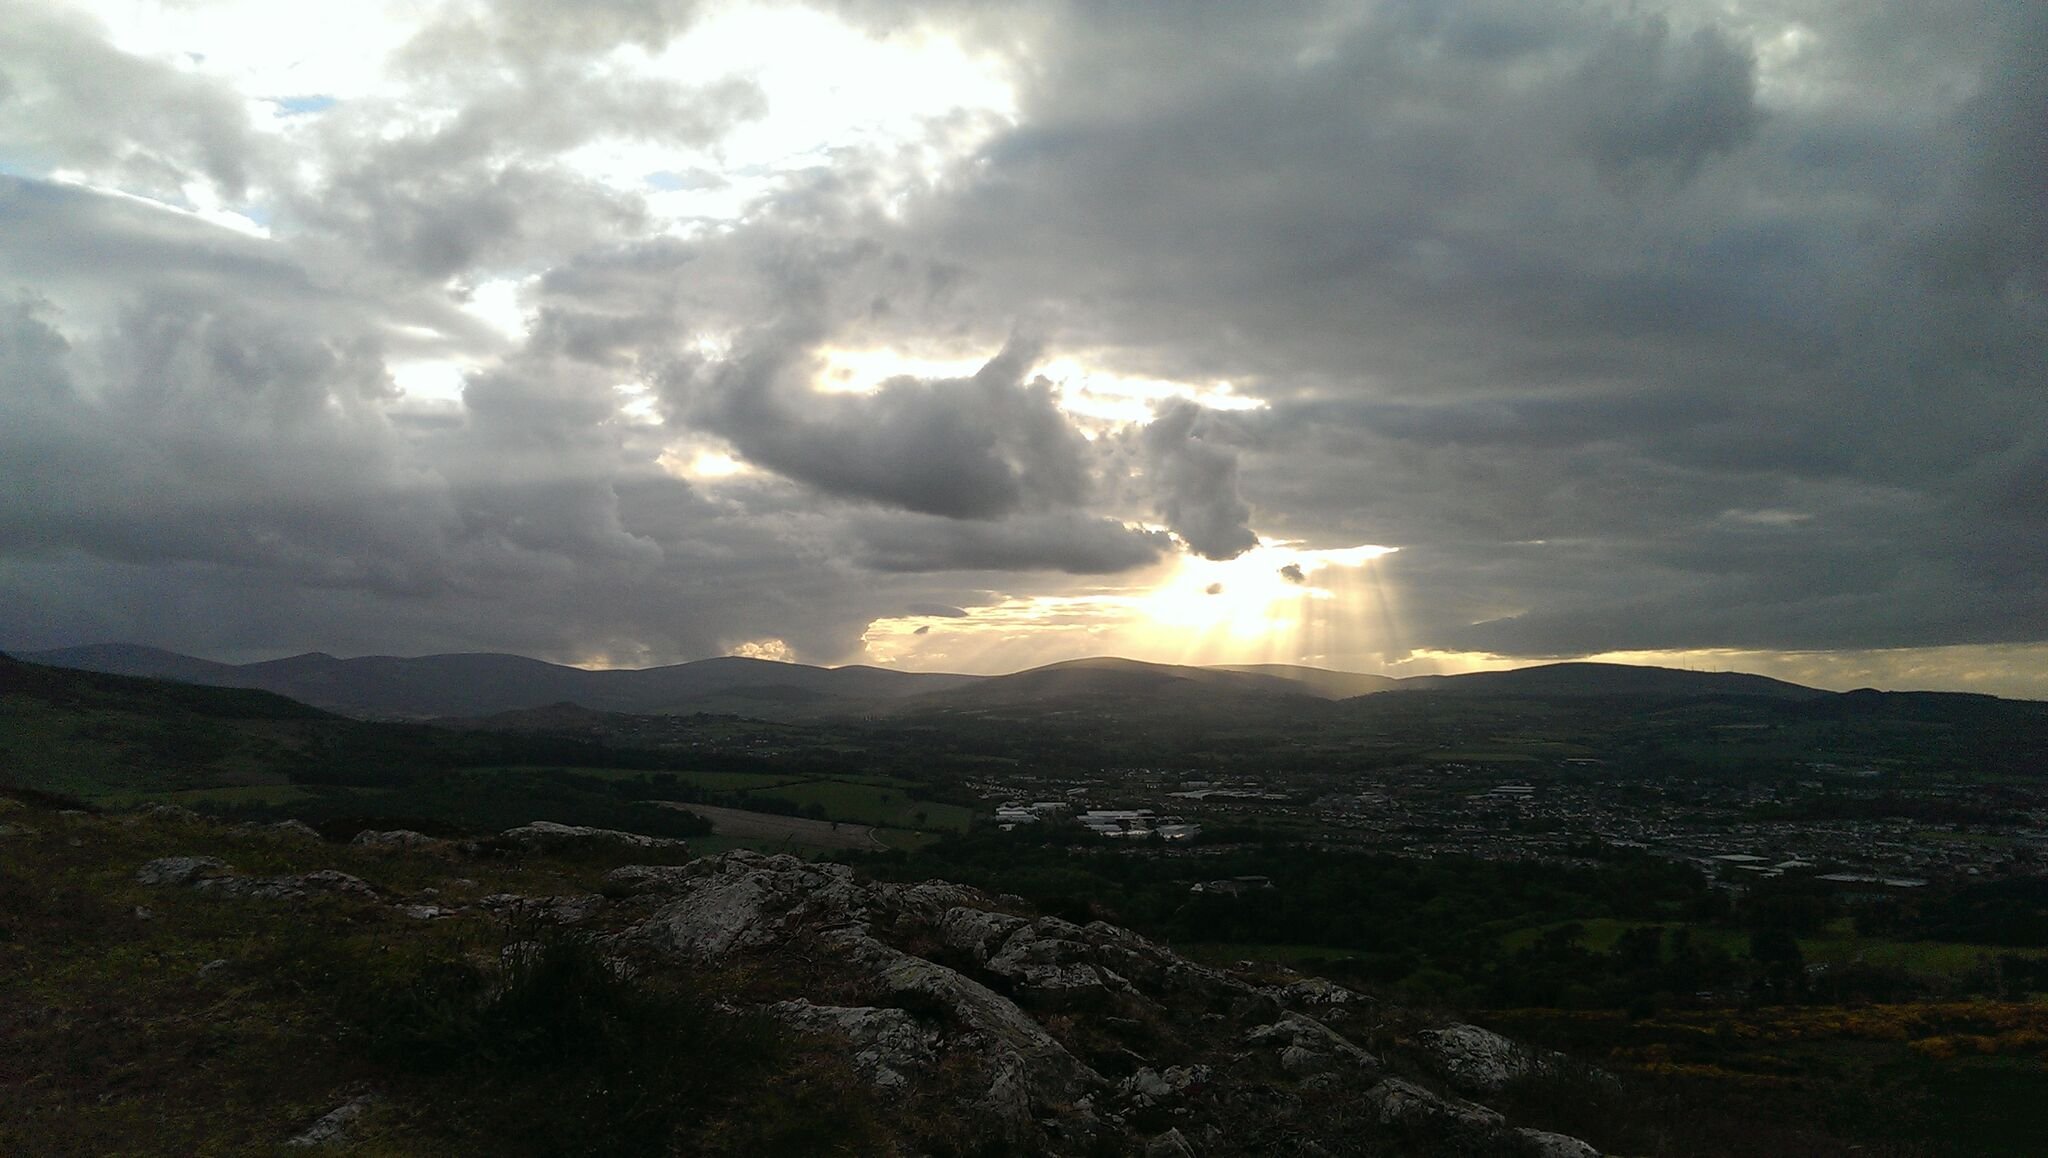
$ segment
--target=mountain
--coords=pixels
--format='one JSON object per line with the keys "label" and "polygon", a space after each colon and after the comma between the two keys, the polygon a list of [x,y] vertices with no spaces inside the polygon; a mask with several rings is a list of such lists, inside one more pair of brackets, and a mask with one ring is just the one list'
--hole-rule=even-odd
{"label": "mountain", "polygon": [[595,710],[641,714],[736,710],[735,705],[779,706],[801,705],[813,712],[836,706],[848,711],[863,710],[870,704],[957,686],[981,677],[894,671],[858,666],[833,669],[736,657],[723,657],[664,667],[591,671],[518,656],[486,653],[408,657],[376,656],[342,659],[319,652],[243,665],[220,664],[150,648],[127,645],[98,645],[24,654],[19,658],[49,665],[218,686],[262,689],[345,714],[394,718],[472,717],[568,702]]}
{"label": "mountain", "polygon": [[258,686],[241,680],[236,666],[196,658],[161,649],[137,645],[115,643],[90,645],[19,654],[18,658],[50,666],[111,674],[161,679],[214,686],[243,687]]}
{"label": "mountain", "polygon": [[1326,698],[1339,699],[1398,689],[1403,681],[1393,677],[1281,664],[1258,664],[1254,665],[1218,665],[1219,669],[1271,677],[1288,681],[1299,685],[1310,694]]}
{"label": "mountain", "polygon": [[949,711],[968,712],[1007,709],[1055,710],[1072,707],[1103,708],[1138,706],[1192,707],[1196,705],[1312,698],[1313,694],[1301,683],[1270,675],[1227,669],[1158,664],[1118,658],[1104,657],[1061,662],[1007,675],[988,677],[971,684],[902,701],[894,707],[901,712]]}
{"label": "mountain", "polygon": [[1209,666],[1170,665],[1107,657],[1062,662],[997,677],[907,672],[860,666],[828,668],[739,657],[722,657],[647,669],[584,670],[519,656],[489,653],[341,658],[318,652],[242,665],[217,663],[144,646],[107,644],[24,654],[21,658],[53,666],[275,692],[333,712],[383,718],[481,717],[566,703],[601,712],[648,714],[705,712],[782,719],[899,713],[1149,706],[1179,711],[1200,706],[1301,704],[1392,692],[1511,696],[1742,696],[1811,701],[1832,694],[1761,676],[1597,663],[1559,663],[1509,671],[1399,678],[1280,664]]}
{"label": "mountain", "polygon": [[1790,700],[1822,699],[1836,694],[1758,675],[1734,672],[1709,672],[1607,663],[1568,662],[1504,671],[1466,673],[1461,675],[1407,677],[1390,690],[1405,692],[1447,692],[1467,694],[1522,696],[1642,696],[1671,697],[1748,696]]}

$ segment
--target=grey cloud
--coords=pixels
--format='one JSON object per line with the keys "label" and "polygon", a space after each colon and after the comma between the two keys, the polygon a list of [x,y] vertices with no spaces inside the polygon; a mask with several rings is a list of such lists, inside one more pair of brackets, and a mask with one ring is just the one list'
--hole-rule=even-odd
{"label": "grey cloud", "polygon": [[953,618],[964,618],[970,614],[962,608],[942,604],[918,603],[907,606],[905,610],[907,614]]}
{"label": "grey cloud", "polygon": [[1306,584],[1306,576],[1302,567],[1297,563],[1289,563],[1279,568],[1278,572],[1283,579],[1294,584]]}
{"label": "grey cloud", "polygon": [[243,195],[260,148],[241,100],[223,85],[115,50],[105,39],[106,31],[82,15],[14,5],[0,24],[0,146],[16,164],[114,171],[125,183],[176,199],[188,180],[206,178],[233,199]]}
{"label": "grey cloud", "polygon": [[1689,36],[1674,36],[1666,20],[1654,19],[1642,25],[1612,30],[1605,45],[1582,65],[1570,88],[1583,108],[1584,138],[1592,153],[1604,164],[1623,169],[1662,163],[1689,177],[1707,157],[1732,150],[1752,137],[1762,116],[1756,107],[1753,57],[1713,27],[1698,28]]}
{"label": "grey cloud", "polygon": [[1238,494],[1238,463],[1234,451],[1206,440],[1208,411],[1182,398],[1167,402],[1140,436],[1159,514],[1173,532],[1181,537],[1195,553],[1210,559],[1231,559],[1257,545],[1257,534],[1250,528],[1251,508]]}
{"label": "grey cloud", "polygon": [[[693,421],[731,441],[750,461],[826,493],[957,519],[991,519],[1013,513],[1076,505],[1086,498],[1091,487],[1086,441],[1054,404],[1051,386],[1042,379],[1024,380],[1037,347],[1015,340],[971,378],[954,380],[891,379],[869,395],[813,392],[793,371],[808,363],[795,348],[743,356],[711,366],[683,412]],[[771,346],[796,344],[776,333],[762,339]]]}
{"label": "grey cloud", "polygon": [[1068,514],[1013,517],[999,522],[981,522],[901,515],[860,517],[849,523],[855,542],[852,559],[861,566],[883,572],[1002,571],[1053,571],[1077,575],[1109,574],[1129,570],[1157,561],[1172,545],[1164,534],[1129,529],[1115,520]]}

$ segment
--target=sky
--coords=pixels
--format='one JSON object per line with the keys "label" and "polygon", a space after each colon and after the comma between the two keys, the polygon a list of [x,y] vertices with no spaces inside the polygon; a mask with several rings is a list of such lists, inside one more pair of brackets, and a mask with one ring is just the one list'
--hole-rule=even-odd
{"label": "sky", "polygon": [[16,650],[124,640],[220,659],[497,650],[592,666],[647,666],[724,654],[988,673],[1102,653],[1173,663],[1295,663],[1404,676],[1586,658],[1760,672],[1827,687],[1934,688],[2048,696],[2048,4],[2001,2],[1456,0],[734,4],[685,0],[298,0],[0,0],[0,644]]}

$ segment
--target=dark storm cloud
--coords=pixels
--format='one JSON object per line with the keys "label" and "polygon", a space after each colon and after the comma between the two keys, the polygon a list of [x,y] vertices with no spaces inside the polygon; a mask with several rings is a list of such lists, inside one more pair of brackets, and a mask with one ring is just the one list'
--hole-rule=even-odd
{"label": "dark storm cloud", "polygon": [[886,572],[985,571],[1054,571],[1078,575],[1096,575],[1126,571],[1155,561],[1172,547],[1165,534],[1129,529],[1114,520],[1065,514],[1041,516],[1020,516],[994,523],[910,516],[862,517],[850,521],[856,543],[852,558],[863,567]]}

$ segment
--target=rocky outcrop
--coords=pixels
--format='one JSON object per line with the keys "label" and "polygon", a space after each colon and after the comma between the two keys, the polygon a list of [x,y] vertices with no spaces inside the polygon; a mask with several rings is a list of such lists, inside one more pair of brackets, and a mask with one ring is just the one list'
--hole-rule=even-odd
{"label": "rocky outcrop", "polygon": [[767,1001],[764,1010],[795,1030],[846,1042],[855,1071],[875,1086],[912,1099],[938,1082],[961,1100],[940,1112],[978,1123],[989,1136],[1030,1153],[1232,1154],[1254,1152],[1253,1138],[1288,1139],[1289,1152],[1359,1153],[1358,1129],[1382,1130],[1388,1145],[1367,1144],[1368,1152],[1429,1153],[1439,1139],[1459,1152],[1517,1154],[1577,1140],[1511,1129],[1496,1111],[1389,1072],[1383,1060],[1351,1036],[1374,1003],[1331,983],[1266,973],[1263,985],[1186,960],[1164,947],[1112,925],[1022,915],[1019,905],[942,882],[905,885],[863,880],[845,867],[735,851],[678,865],[623,867],[607,875],[603,890],[627,921],[603,938],[612,953],[628,958],[715,966],[802,984],[804,996]]}
{"label": "rocky outcrop", "polygon": [[376,1102],[375,1096],[363,1095],[354,1098],[324,1115],[299,1134],[282,1144],[292,1148],[337,1148],[349,1145],[360,1121]]}
{"label": "rocky outcrop", "polygon": [[153,860],[143,865],[136,873],[136,882],[149,886],[186,885],[205,876],[226,872],[226,865],[221,859],[209,856],[177,856]]}
{"label": "rocky outcrop", "polygon": [[1525,1158],[1600,1158],[1599,1151],[1584,1141],[1567,1135],[1521,1127],[1514,1132],[1521,1145],[1520,1149]]}
{"label": "rocky outcrop", "polygon": [[679,839],[656,837],[617,830],[563,824],[547,821],[535,821],[528,824],[506,830],[498,836],[500,841],[531,852],[558,852],[575,848],[598,846],[678,853],[687,853],[687,842]]}
{"label": "rocky outcrop", "polygon": [[300,874],[257,877],[236,873],[219,858],[208,856],[179,856],[155,859],[138,868],[135,879],[142,884],[155,887],[186,886],[212,896],[277,900],[302,900],[315,895],[343,896],[364,900],[377,900],[378,892],[363,879],[329,868]]}
{"label": "rocky outcrop", "polygon": [[376,890],[361,879],[336,870],[317,870],[306,874],[254,877],[233,874],[210,877],[192,882],[194,888],[201,892],[219,896],[279,900],[301,900],[317,895],[344,896],[362,900],[377,900]]}
{"label": "rocky outcrop", "polygon": [[771,1014],[785,1023],[807,1032],[845,1037],[854,1048],[853,1061],[860,1072],[878,1087],[891,1090],[906,1085],[912,1077],[928,1071],[935,1062],[937,1033],[922,1026],[910,1013],[899,1008],[820,1006],[798,998],[768,1007]]}
{"label": "rocky outcrop", "polygon": [[606,902],[604,897],[596,894],[579,894],[533,897],[510,894],[493,894],[476,900],[477,907],[502,920],[517,922],[531,921],[546,924],[573,925],[587,922],[603,908]]}
{"label": "rocky outcrop", "polygon": [[358,847],[397,849],[408,849],[419,848],[439,843],[431,836],[412,830],[400,829],[387,831],[365,830],[357,834],[350,843]]}
{"label": "rocky outcrop", "polygon": [[1275,1053],[1282,1070],[1298,1076],[1320,1074],[1340,1068],[1374,1070],[1381,1064],[1377,1059],[1321,1022],[1297,1013],[1290,1013],[1276,1022],[1256,1027],[1245,1035],[1245,1044]]}
{"label": "rocky outcrop", "polygon": [[1536,1052],[1508,1038],[1478,1026],[1460,1023],[1416,1033],[1424,1063],[1442,1078],[1459,1089],[1482,1094],[1497,1093],[1515,1081],[1526,1079],[1554,1062],[1553,1056]]}

